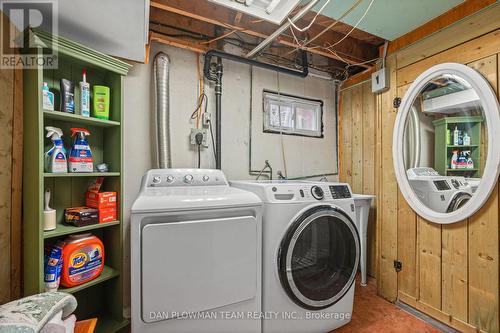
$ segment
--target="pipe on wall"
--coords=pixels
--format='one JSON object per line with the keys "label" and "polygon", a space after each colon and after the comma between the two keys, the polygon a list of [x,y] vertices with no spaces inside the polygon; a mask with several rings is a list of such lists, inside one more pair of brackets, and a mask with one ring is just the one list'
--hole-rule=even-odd
{"label": "pipe on wall", "polygon": [[170,60],[167,54],[160,52],[154,58],[153,74],[154,78],[154,95],[156,142],[157,163],[159,168],[167,168],[171,167],[170,127],[169,100],[169,78]]}
{"label": "pipe on wall", "polygon": [[[225,59],[258,67],[304,78],[309,74],[308,65],[307,54],[305,51],[301,51],[301,59],[302,71],[295,70],[270,64],[265,63],[217,50],[210,50],[205,54],[204,63],[204,75],[209,80],[215,82],[216,114],[216,145],[215,149],[216,155],[216,168],[221,170],[221,133],[222,93],[222,82],[223,70],[222,59]],[[217,57],[217,63],[214,71],[212,68],[212,58]]]}

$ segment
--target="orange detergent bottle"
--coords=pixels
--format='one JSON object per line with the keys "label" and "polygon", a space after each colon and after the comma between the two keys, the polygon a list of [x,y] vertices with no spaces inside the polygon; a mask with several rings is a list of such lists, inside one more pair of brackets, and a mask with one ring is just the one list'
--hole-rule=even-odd
{"label": "orange detergent bottle", "polygon": [[102,241],[97,237],[89,233],[84,234],[71,235],[64,241],[62,249],[63,267],[62,267],[60,284],[64,287],[70,288],[84,283],[94,279],[100,275],[104,266],[104,247]]}

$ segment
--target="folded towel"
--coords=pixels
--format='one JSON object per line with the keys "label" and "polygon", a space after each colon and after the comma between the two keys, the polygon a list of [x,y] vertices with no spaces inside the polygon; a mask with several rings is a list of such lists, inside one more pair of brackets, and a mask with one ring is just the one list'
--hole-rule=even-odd
{"label": "folded towel", "polygon": [[[44,328],[53,318],[65,320],[73,313],[77,306],[77,302],[74,296],[70,294],[59,292],[48,292],[23,298],[0,306],[0,333],[42,333]],[[53,329],[57,329],[57,323],[50,323],[50,325],[55,325]],[[66,332],[65,326],[63,325],[64,330],[62,332]],[[44,331],[47,332],[60,332],[58,331]]]}

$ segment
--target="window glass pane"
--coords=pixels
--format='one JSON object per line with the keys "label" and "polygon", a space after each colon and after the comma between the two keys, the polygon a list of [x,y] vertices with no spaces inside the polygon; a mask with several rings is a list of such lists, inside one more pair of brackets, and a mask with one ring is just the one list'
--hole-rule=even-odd
{"label": "window glass pane", "polygon": [[302,106],[298,106],[295,108],[296,118],[296,128],[302,130],[318,131],[318,114],[317,109],[307,108]]}
{"label": "window glass pane", "polygon": [[270,92],[264,92],[263,95],[264,116],[263,120],[264,126],[264,131],[270,132],[290,134],[315,137],[322,137],[322,101],[296,97],[284,94],[278,94]]}
{"label": "window glass pane", "polygon": [[[280,105],[276,103],[270,103],[270,115],[269,124],[270,126],[278,129],[282,128],[283,129],[293,129],[293,114],[291,106],[284,105]],[[277,111],[280,110],[280,112]]]}

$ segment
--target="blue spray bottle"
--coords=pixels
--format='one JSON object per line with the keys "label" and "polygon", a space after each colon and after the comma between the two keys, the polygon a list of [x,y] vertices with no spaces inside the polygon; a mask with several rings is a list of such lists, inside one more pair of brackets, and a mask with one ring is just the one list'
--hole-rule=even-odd
{"label": "blue spray bottle", "polygon": [[46,137],[50,137],[53,143],[53,147],[47,151],[44,155],[44,162],[45,172],[52,173],[68,173],[66,151],[63,142],[61,138],[63,134],[62,129],[55,127],[48,126],[44,128],[48,131]]}
{"label": "blue spray bottle", "polygon": [[87,129],[81,128],[71,128],[71,134],[74,138],[74,142],[72,147],[70,151],[69,160],[69,171],[77,173],[82,172],[93,172],[93,159],[91,150],[87,140],[87,136],[91,134]]}

